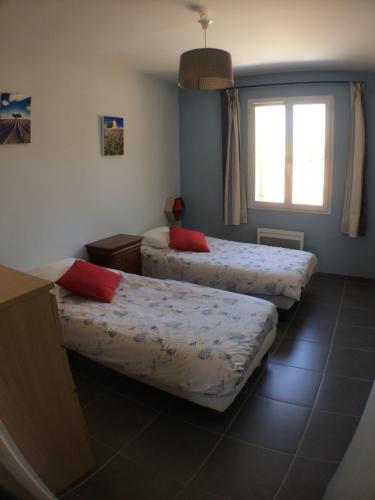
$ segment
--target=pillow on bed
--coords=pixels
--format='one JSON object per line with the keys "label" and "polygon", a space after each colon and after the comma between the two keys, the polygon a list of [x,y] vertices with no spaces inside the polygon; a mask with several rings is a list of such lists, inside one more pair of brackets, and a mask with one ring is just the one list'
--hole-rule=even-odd
{"label": "pillow on bed", "polygon": [[163,226],[162,227],[158,227],[151,229],[147,231],[142,234],[143,238],[142,243],[151,247],[164,249],[169,247],[169,226]]}
{"label": "pillow on bed", "polygon": [[174,249],[182,251],[203,252],[209,252],[209,250],[204,233],[179,227],[170,227],[170,241],[169,246]]}
{"label": "pillow on bed", "polygon": [[69,290],[73,293],[95,301],[111,303],[114,293],[118,285],[122,278],[122,276],[105,268],[80,260],[76,260],[70,268],[56,283],[64,288]]}

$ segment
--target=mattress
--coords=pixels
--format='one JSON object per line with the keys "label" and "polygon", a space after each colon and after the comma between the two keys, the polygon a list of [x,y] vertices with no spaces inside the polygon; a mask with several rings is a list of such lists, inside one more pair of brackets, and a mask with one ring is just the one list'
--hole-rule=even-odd
{"label": "mattress", "polygon": [[269,348],[274,340],[277,322],[277,313],[274,305],[263,300],[190,284],[167,280],[159,280],[122,272],[123,277],[111,304],[94,302],[71,294],[57,293],[57,303],[60,315],[65,346],[109,367],[136,379],[207,407],[222,411],[229,406]]}
{"label": "mattress", "polygon": [[176,251],[169,248],[163,249],[142,245],[142,271],[144,275],[156,278],[172,279],[179,280],[248,295],[259,295],[270,297],[284,297],[295,301],[299,301],[303,289],[307,284],[317,265],[317,259],[314,254],[304,251],[237,242],[207,237],[207,241],[210,251],[206,253]]}

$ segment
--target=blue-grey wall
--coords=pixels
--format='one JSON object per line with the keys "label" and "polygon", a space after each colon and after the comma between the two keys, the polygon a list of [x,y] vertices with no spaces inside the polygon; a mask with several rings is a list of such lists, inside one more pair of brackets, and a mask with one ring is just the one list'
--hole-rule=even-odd
{"label": "blue-grey wall", "polygon": [[240,85],[248,84],[330,80],[362,80],[366,82],[365,92],[368,128],[368,188],[369,208],[367,237],[351,239],[340,233],[341,215],[345,190],[348,144],[350,94],[348,85],[339,83],[283,86],[244,89],[240,91],[242,131],[242,154],[244,171],[247,172],[248,127],[247,112],[247,100],[256,97],[290,96],[299,95],[333,95],[335,100],[334,107],[334,152],[332,205],[331,214],[316,214],[285,212],[263,209],[249,209],[249,224],[238,226],[224,226],[223,221],[223,179],[221,137],[220,97],[219,92],[180,91],[180,144],[181,166],[181,189],[187,208],[184,226],[199,229],[210,235],[238,241],[256,242],[256,227],[280,228],[305,232],[305,249],[314,252],[320,260],[320,271],[375,278],[375,74],[365,74],[341,72],[325,72],[313,73],[302,72],[290,74],[268,75],[238,79],[236,83]]}

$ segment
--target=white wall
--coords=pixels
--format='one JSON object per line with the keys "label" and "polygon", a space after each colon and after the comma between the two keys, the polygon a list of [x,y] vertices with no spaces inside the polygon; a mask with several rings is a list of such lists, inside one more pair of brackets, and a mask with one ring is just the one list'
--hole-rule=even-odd
{"label": "white wall", "polygon": [[375,416],[375,385],[373,385],[366,406],[351,442],[343,458],[329,484],[323,500],[374,500],[375,496],[375,432],[374,428]]}
{"label": "white wall", "polygon": [[[61,55],[30,53],[25,49],[22,54],[5,51],[0,52],[0,92],[16,92],[32,95],[32,144],[0,145],[0,262],[23,270],[59,258],[82,255],[84,245],[91,241],[117,233],[136,234],[164,222],[163,207],[166,196],[179,193],[179,149],[177,89],[172,84],[125,69],[121,63],[102,59],[73,58]],[[125,156],[105,157],[101,155],[99,115],[125,116]]]}

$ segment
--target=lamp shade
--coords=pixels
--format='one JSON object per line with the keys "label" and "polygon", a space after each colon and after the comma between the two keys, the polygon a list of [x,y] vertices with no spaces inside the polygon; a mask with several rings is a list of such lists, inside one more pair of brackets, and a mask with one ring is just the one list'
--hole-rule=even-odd
{"label": "lamp shade", "polygon": [[232,64],[231,59],[231,55],[226,51],[220,49],[210,48],[201,48],[192,50],[183,53],[180,58],[179,77],[178,86],[182,88],[196,90],[218,90],[233,87],[234,85]]}
{"label": "lamp shade", "polygon": [[180,197],[175,198],[173,197],[167,199],[164,210],[165,215],[168,220],[169,224],[176,224],[174,223],[180,221],[183,219],[185,208],[184,200]]}

